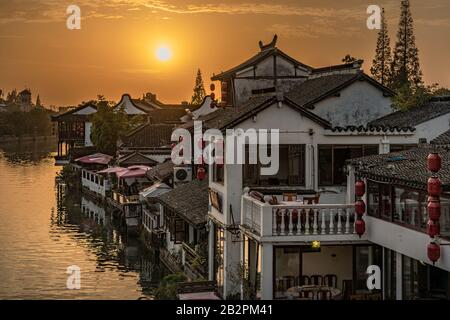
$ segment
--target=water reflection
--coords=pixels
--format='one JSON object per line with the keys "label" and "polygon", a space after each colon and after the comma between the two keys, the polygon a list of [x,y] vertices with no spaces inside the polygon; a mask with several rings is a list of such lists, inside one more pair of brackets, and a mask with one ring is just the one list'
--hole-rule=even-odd
{"label": "water reflection", "polygon": [[[0,204],[0,288],[0,298],[65,299],[136,299],[144,297],[151,298],[153,290],[165,272],[152,252],[143,247],[138,239],[129,239],[120,230],[108,211],[94,202],[71,190],[55,177],[61,168],[55,167],[49,153],[44,146],[31,146],[36,151],[24,152],[24,146],[17,149],[0,147],[0,193],[2,197]],[[81,290],[67,290],[66,285],[67,275],[66,268],[71,265],[78,265],[81,269]]]}

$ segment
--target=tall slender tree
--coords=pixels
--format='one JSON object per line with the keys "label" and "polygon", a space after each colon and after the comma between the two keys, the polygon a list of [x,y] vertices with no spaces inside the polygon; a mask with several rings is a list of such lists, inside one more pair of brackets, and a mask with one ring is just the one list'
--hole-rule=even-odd
{"label": "tall slender tree", "polygon": [[420,69],[419,58],[419,53],[415,43],[415,37],[413,27],[413,19],[411,13],[409,0],[401,0],[401,15],[399,23],[399,29],[397,35],[397,42],[396,42],[393,54],[393,60],[391,65],[392,81],[391,85],[393,89],[398,89],[406,85],[414,89],[418,87],[423,86],[422,73]]}
{"label": "tall slender tree", "polygon": [[203,83],[202,76],[200,69],[198,69],[194,87],[193,91],[193,95],[191,99],[191,104],[201,104],[206,94]]}
{"label": "tall slender tree", "polygon": [[373,60],[371,69],[370,70],[375,79],[385,86],[389,86],[391,81],[391,71],[392,57],[391,53],[390,40],[388,32],[388,28],[384,8],[382,8],[381,17],[381,27],[378,33],[377,43],[375,56]]}

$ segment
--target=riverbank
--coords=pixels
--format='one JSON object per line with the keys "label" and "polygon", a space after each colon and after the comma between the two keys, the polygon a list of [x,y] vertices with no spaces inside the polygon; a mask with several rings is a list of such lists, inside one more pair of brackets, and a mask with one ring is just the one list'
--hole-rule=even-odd
{"label": "riverbank", "polygon": [[51,141],[56,141],[57,137],[56,135],[40,136],[28,135],[25,135],[21,136],[0,136],[0,143],[16,143],[27,142],[31,142],[38,141],[36,142]]}

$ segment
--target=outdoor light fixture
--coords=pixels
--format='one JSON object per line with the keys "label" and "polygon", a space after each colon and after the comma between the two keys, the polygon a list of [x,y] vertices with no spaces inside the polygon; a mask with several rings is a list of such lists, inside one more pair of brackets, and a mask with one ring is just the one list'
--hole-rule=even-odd
{"label": "outdoor light fixture", "polygon": [[427,225],[427,233],[432,239],[430,243],[427,247],[427,255],[430,261],[434,264],[440,257],[440,247],[435,240],[440,234],[440,227],[439,220],[441,213],[440,197],[442,184],[437,174],[441,168],[442,162],[441,158],[437,152],[431,152],[427,158],[427,168],[433,174],[428,180],[427,186],[428,196],[428,201],[427,210],[429,219]]}
{"label": "outdoor light fixture", "polygon": [[320,241],[316,240],[314,240],[313,242],[312,240],[311,247],[312,249],[316,249],[316,250],[320,249],[321,245]]}

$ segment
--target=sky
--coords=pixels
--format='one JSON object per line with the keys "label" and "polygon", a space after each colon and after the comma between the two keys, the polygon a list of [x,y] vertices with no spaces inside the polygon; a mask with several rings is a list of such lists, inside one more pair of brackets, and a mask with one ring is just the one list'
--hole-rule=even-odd
{"label": "sky", "polygon": [[[100,94],[116,102],[124,92],[138,98],[145,92],[155,92],[159,100],[168,103],[178,103],[191,97],[197,69],[201,69],[206,88],[208,88],[211,76],[239,64],[259,51],[258,41],[270,42],[274,34],[278,34],[278,47],[286,53],[304,63],[316,67],[338,64],[347,53],[365,60],[364,69],[369,72],[375,50],[377,30],[369,30],[366,25],[368,5],[375,4],[385,8],[392,47],[395,42],[400,9],[400,0],[283,0],[276,1],[192,0],[0,0],[0,89],[7,91],[29,87],[33,93],[33,100],[39,94],[43,105],[76,105]],[[450,0],[410,0],[411,4],[417,45],[419,49],[420,61],[426,84],[437,83],[450,88]],[[70,30],[66,27],[67,7],[74,4],[81,8],[81,30]],[[159,60],[155,53],[159,47],[170,48],[171,58],[166,61]]]}

